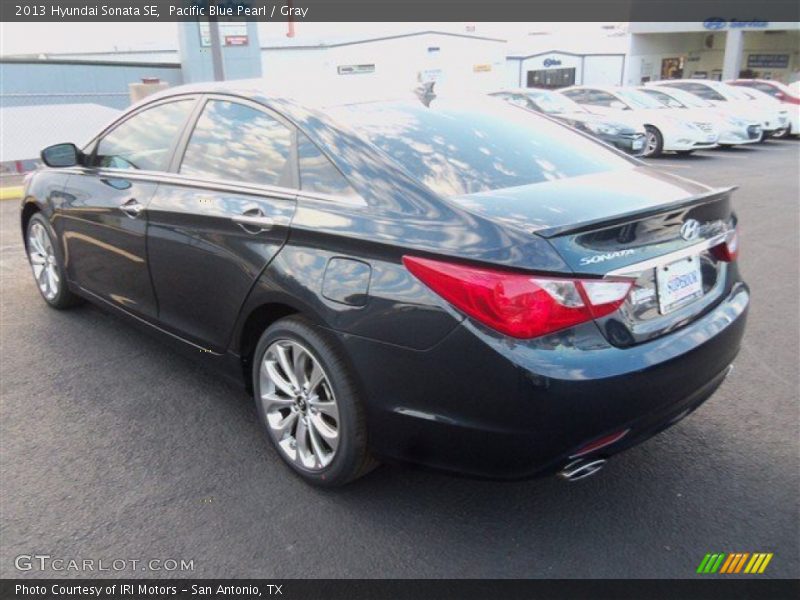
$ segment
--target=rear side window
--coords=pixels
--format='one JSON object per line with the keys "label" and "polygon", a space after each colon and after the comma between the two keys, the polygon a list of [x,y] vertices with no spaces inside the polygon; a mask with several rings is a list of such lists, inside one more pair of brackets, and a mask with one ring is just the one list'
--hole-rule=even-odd
{"label": "rear side window", "polygon": [[661,92],[653,89],[649,88],[641,91],[646,94],[647,94],[663,104],[670,107],[685,108],[685,107],[681,102],[667,94]]}
{"label": "rear side window", "polygon": [[350,196],[354,197],[357,195],[344,177],[319,149],[303,134],[298,132],[297,136],[298,144],[298,157],[301,189],[311,192],[340,196]]}
{"label": "rear side window", "polygon": [[334,118],[342,118],[420,181],[442,196],[457,196],[554,180],[617,169],[632,168],[633,162],[610,151],[604,146],[534,113],[488,99],[465,104],[434,99],[427,108],[422,102],[394,102],[357,104],[328,109]]}
{"label": "rear side window", "polygon": [[781,92],[780,90],[773,86],[759,82],[753,82],[748,85],[744,87],[752,87],[760,91],[768,94],[772,96],[777,98]]}
{"label": "rear side window", "polygon": [[176,137],[182,129],[195,101],[188,99],[159,105],[141,112],[126,120],[103,137],[99,142],[91,166],[109,168],[161,171],[166,169],[171,148]]}
{"label": "rear side window", "polygon": [[723,96],[708,86],[696,83],[687,83],[683,84],[670,84],[689,92],[707,100],[722,101],[726,100]]}
{"label": "rear side window", "polygon": [[210,100],[206,104],[189,140],[180,169],[180,173],[194,176],[292,188],[292,163],[290,159],[292,142],[292,131],[280,122],[261,111],[245,105],[221,100]]}

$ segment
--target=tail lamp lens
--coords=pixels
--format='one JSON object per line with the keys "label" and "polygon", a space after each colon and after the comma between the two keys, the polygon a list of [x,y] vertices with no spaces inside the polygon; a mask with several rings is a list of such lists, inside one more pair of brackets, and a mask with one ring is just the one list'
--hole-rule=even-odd
{"label": "tail lamp lens", "polygon": [[512,337],[524,339],[537,337],[601,317],[616,311],[626,299],[633,282],[625,280],[594,280],[551,278],[452,263],[442,261],[405,256],[403,262],[407,269],[436,293],[460,310],[488,327]]}
{"label": "tail lamp lens", "polygon": [[711,249],[713,256],[718,260],[726,262],[732,262],[737,260],[739,251],[739,239],[738,230],[734,230],[727,240]]}

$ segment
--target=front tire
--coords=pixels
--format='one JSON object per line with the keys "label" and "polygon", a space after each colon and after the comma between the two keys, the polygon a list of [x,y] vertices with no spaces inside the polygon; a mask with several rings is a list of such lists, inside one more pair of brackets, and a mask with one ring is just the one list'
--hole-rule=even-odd
{"label": "front tire", "polygon": [[337,487],[354,480],[372,470],[378,464],[368,453],[366,423],[363,403],[344,356],[329,333],[314,326],[303,317],[293,316],[276,321],[262,335],[256,348],[253,363],[253,390],[261,422],[270,440],[283,461],[307,482],[318,486]]}
{"label": "front tire", "polygon": [[40,213],[36,213],[29,220],[26,233],[26,250],[33,273],[35,282],[41,295],[48,305],[56,309],[65,309],[80,303],[81,299],[68,289],[66,274],[55,239],[55,235],[51,230],[49,223]]}
{"label": "front tire", "polygon": [[646,135],[645,149],[643,156],[648,158],[661,156],[663,149],[663,137],[661,133],[657,128],[650,125],[645,125]]}

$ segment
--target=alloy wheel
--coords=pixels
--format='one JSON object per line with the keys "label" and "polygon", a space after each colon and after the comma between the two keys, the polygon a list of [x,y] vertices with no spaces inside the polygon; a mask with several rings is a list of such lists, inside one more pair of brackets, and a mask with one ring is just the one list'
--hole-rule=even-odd
{"label": "alloy wheel", "polygon": [[31,225],[28,237],[28,253],[35,279],[43,296],[48,300],[53,301],[59,293],[61,283],[55,253],[50,238],[42,224],[36,222]]}
{"label": "alloy wheel", "polygon": [[656,152],[658,146],[658,142],[657,137],[654,131],[648,130],[646,133],[646,144],[645,155],[649,156]]}
{"label": "alloy wheel", "polygon": [[311,471],[319,471],[328,466],[334,458],[339,443],[340,421],[337,403],[328,377],[318,360],[302,345],[292,340],[282,339],[272,343],[264,354],[260,370],[260,399],[270,432],[282,453],[300,468]]}

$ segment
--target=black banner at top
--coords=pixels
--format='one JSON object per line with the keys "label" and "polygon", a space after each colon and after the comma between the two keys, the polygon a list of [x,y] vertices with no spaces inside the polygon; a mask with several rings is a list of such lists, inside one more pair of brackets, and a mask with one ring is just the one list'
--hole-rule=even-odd
{"label": "black banner at top", "polygon": [[1,21],[56,22],[150,21],[192,21],[213,18],[229,20],[320,22],[447,22],[591,21],[724,22],[736,27],[736,23],[795,22],[800,21],[800,2],[795,0],[367,0],[0,0],[2,9]]}

